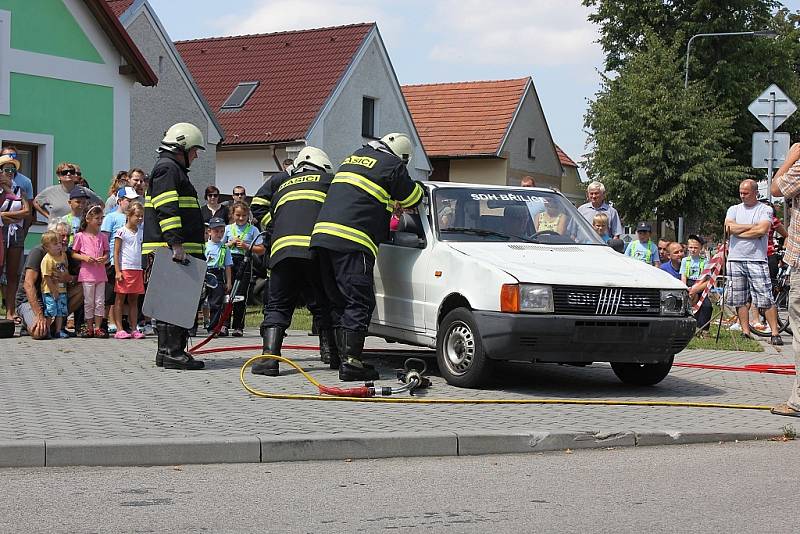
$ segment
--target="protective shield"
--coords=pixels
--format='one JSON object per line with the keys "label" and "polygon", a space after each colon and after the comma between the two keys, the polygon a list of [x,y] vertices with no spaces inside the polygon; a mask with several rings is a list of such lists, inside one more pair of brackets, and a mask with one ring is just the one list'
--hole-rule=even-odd
{"label": "protective shield", "polygon": [[189,256],[183,264],[172,260],[172,251],[166,247],[156,250],[153,264],[143,305],[143,313],[158,320],[189,329],[194,325],[206,273],[206,262],[200,259]]}

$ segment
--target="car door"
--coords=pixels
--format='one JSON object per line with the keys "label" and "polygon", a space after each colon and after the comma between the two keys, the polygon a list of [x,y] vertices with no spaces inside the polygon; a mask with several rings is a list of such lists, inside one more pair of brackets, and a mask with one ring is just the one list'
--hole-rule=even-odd
{"label": "car door", "polygon": [[425,270],[429,261],[430,247],[414,248],[386,243],[380,245],[374,273],[376,293],[376,306],[372,321],[378,324],[419,332],[424,331]]}

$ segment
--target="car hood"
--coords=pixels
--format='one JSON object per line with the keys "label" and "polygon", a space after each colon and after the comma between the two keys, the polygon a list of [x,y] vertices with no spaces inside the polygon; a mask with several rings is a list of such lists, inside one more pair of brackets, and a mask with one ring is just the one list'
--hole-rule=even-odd
{"label": "car hood", "polygon": [[618,253],[609,247],[597,245],[558,245],[494,242],[447,242],[447,246],[454,250],[491,265],[511,275],[521,282],[560,285],[570,285],[653,288],[669,289],[685,288],[684,284],[666,272]]}

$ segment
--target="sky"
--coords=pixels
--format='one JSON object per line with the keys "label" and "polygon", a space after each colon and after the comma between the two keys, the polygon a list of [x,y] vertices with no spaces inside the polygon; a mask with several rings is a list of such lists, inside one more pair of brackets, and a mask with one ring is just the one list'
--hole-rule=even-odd
{"label": "sky", "polygon": [[[406,0],[401,2],[350,0],[197,0],[190,1],[148,0],[173,40],[315,28],[363,22],[376,22],[401,84],[410,84],[503,79],[532,77],[554,141],[576,161],[580,161],[587,150],[584,117],[588,102],[599,89],[604,56],[597,41],[599,37],[598,28],[586,20],[591,10],[582,6],[580,0],[499,0],[491,3],[481,0]],[[785,0],[783,5],[792,10],[800,10],[800,0]]]}

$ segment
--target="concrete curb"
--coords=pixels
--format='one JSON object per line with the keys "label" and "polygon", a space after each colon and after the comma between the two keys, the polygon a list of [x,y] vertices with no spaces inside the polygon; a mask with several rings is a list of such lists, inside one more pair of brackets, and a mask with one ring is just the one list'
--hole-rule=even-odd
{"label": "concrete curb", "polygon": [[36,440],[0,441],[0,467],[111,466],[139,466],[222,463],[247,463],[427,456],[455,456],[541,452],[571,449],[667,445],[758,440],[770,439],[777,434],[760,432],[598,431],[552,432],[467,432],[323,434],[272,436],[247,436],[175,438],[60,440]]}

